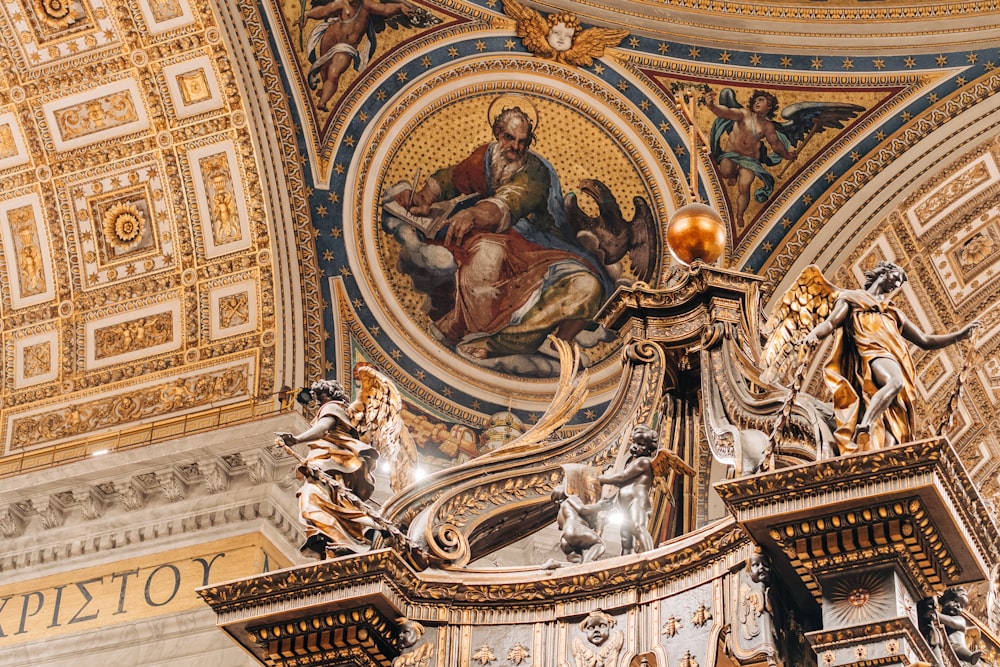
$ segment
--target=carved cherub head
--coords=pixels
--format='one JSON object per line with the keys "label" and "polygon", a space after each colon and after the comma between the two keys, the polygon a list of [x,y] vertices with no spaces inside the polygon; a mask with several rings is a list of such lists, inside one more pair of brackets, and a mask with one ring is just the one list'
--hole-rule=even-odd
{"label": "carved cherub head", "polygon": [[401,617],[395,620],[399,626],[398,637],[399,642],[403,649],[409,648],[416,644],[420,639],[424,632],[424,627],[419,622],[411,620],[405,617]]}
{"label": "carved cherub head", "polygon": [[580,629],[586,634],[589,641],[596,646],[600,646],[607,640],[610,635],[610,630],[616,623],[615,619],[606,613],[600,610],[595,610],[588,615],[580,624]]}
{"label": "carved cherub head", "polygon": [[580,30],[581,25],[576,16],[570,13],[557,13],[545,17],[549,27],[546,37],[546,41],[555,51],[560,52],[568,51],[572,48],[574,35]]}
{"label": "carved cherub head", "polygon": [[656,450],[658,446],[658,433],[650,427],[644,424],[639,424],[634,429],[632,433],[630,449],[630,453],[633,457],[646,456],[652,455]]}
{"label": "carved cherub head", "polygon": [[958,586],[959,587],[950,588],[944,591],[940,598],[940,604],[942,613],[951,616],[956,616],[961,614],[963,609],[969,604],[968,592],[964,587]]}
{"label": "carved cherub head", "polygon": [[758,547],[754,551],[749,558],[747,562],[747,568],[751,580],[757,583],[769,584],[771,568],[771,564],[768,556]]}

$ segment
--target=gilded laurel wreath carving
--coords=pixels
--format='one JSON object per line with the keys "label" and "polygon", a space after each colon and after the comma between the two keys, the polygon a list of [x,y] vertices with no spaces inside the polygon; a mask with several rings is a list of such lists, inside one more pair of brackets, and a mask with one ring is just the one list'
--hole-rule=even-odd
{"label": "gilded laurel wreath carving", "polygon": [[469,516],[482,511],[489,505],[500,506],[532,496],[546,496],[558,482],[561,475],[561,471],[553,470],[544,473],[504,480],[473,489],[468,493],[457,495],[446,502],[438,513],[439,522],[461,527],[467,522]]}

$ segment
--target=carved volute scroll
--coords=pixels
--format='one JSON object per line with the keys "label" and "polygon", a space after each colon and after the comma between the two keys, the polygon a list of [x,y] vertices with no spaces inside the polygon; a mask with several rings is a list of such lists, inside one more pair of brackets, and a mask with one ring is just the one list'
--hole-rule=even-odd
{"label": "carved volute scroll", "polygon": [[[581,433],[562,440],[551,438],[519,447],[518,442],[466,464],[439,473],[419,489],[412,488],[391,500],[384,509],[385,515],[407,531],[411,539],[443,562],[462,565],[518,540],[554,521],[558,508],[549,495],[561,480],[563,463],[583,463],[602,469],[616,462],[613,457],[636,424],[658,425],[662,443],[693,469],[699,468],[699,433],[707,435],[708,444],[720,461],[733,465],[733,445],[747,428],[769,433],[787,392],[776,388],[765,389],[744,378],[758,376],[753,366],[759,354],[758,281],[753,277],[700,264],[681,274],[674,284],[658,290],[641,283],[617,290],[601,315],[605,326],[618,328],[626,341],[619,391],[603,416]],[[655,498],[651,531],[658,542],[692,529],[701,522],[694,508],[705,489],[693,489],[690,480],[669,477],[675,488],[662,488]],[[796,404],[789,429],[796,436],[780,451],[783,458],[794,461],[815,458],[816,442],[808,413]],[[687,507],[678,509],[669,500],[670,496],[685,499]],[[702,410],[703,395],[713,407]],[[721,450],[729,447],[729,459]]]}
{"label": "carved volute scroll", "polygon": [[465,564],[554,522],[558,507],[551,499],[551,491],[561,481],[563,463],[583,463],[601,468],[611,465],[619,443],[637,423],[646,423],[651,419],[664,378],[666,361],[661,349],[647,342],[637,341],[626,346],[623,356],[623,373],[617,397],[604,416],[584,432],[565,440],[547,440],[528,450],[520,451],[515,440],[511,443],[514,453],[506,455],[503,449],[483,460],[476,460],[437,474],[423,488],[410,490],[394,499],[384,507],[384,515],[407,529],[411,539],[428,550],[434,557],[453,564]]}

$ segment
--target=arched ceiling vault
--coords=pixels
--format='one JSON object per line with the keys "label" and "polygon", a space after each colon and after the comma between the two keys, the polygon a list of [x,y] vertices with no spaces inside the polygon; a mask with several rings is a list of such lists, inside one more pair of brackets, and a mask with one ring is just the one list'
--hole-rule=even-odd
{"label": "arched ceiling vault", "polygon": [[[42,0],[0,0],[0,333],[4,348],[0,397],[0,475],[150,438],[155,424],[191,425],[232,408],[240,419],[270,405],[279,389],[332,373],[348,379],[351,362],[380,354],[398,370],[408,397],[426,408],[427,427],[487,428],[491,414],[514,400],[483,390],[496,376],[439,378],[405,358],[414,341],[395,339],[369,314],[356,284],[367,260],[345,247],[342,229],[356,233],[355,178],[397,116],[433,81],[460,89],[460,67],[481,78],[494,66],[508,67],[532,81],[561,81],[568,97],[593,90],[593,125],[625,123],[643,161],[658,162],[654,189],[664,213],[680,205],[686,173],[686,121],[670,101],[669,80],[729,85],[785,87],[791,96],[865,95],[866,114],[787,180],[779,200],[726,259],[731,265],[764,274],[773,295],[810,261],[846,284],[877,258],[897,259],[912,267],[905,306],[927,330],[951,329],[975,315],[987,323],[953,434],[966,463],[993,494],[1000,451],[996,413],[1000,224],[995,63],[1000,63],[1000,12],[979,2],[631,2],[599,3],[552,0],[531,5],[543,13],[572,12],[587,26],[622,27],[630,36],[588,67],[546,63],[527,52],[501,0],[420,2],[439,22],[426,30],[385,32],[370,68],[350,72],[333,111],[321,111],[304,75],[294,3],[268,0],[255,4],[187,0],[73,1],[68,12]],[[964,350],[951,349],[918,357],[922,399],[929,407],[948,400]],[[724,184],[705,160],[700,165],[707,195],[729,216]],[[615,384],[609,375],[591,407],[598,407]],[[531,381],[524,390],[544,397],[548,384]],[[545,406],[538,397],[524,404],[524,417]]]}
{"label": "arched ceiling vault", "polygon": [[567,0],[545,0],[534,5],[546,12],[568,11],[593,17],[600,25],[616,26],[663,39],[744,50],[750,45],[762,52],[774,50],[812,54],[893,53],[914,54],[966,48],[971,49],[994,47],[1000,34],[1000,19],[995,11],[982,2],[873,2],[866,0],[836,0],[819,3],[798,1],[750,2],[723,0],[687,0],[665,3],[655,1],[603,2]]}

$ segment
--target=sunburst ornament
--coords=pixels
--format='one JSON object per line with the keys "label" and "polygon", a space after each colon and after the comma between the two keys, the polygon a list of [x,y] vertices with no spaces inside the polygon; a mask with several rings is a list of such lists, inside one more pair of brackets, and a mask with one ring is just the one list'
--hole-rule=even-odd
{"label": "sunburst ornament", "polygon": [[886,580],[889,575],[882,571],[876,571],[840,577],[824,586],[825,593],[831,602],[829,613],[831,619],[835,619],[839,627],[863,623],[886,617],[892,608],[894,601],[892,590]]}
{"label": "sunburst ornament", "polygon": [[144,218],[138,208],[131,204],[119,203],[110,208],[104,215],[103,224],[103,231],[105,238],[111,246],[120,251],[126,251],[135,247],[141,240],[145,224]]}

